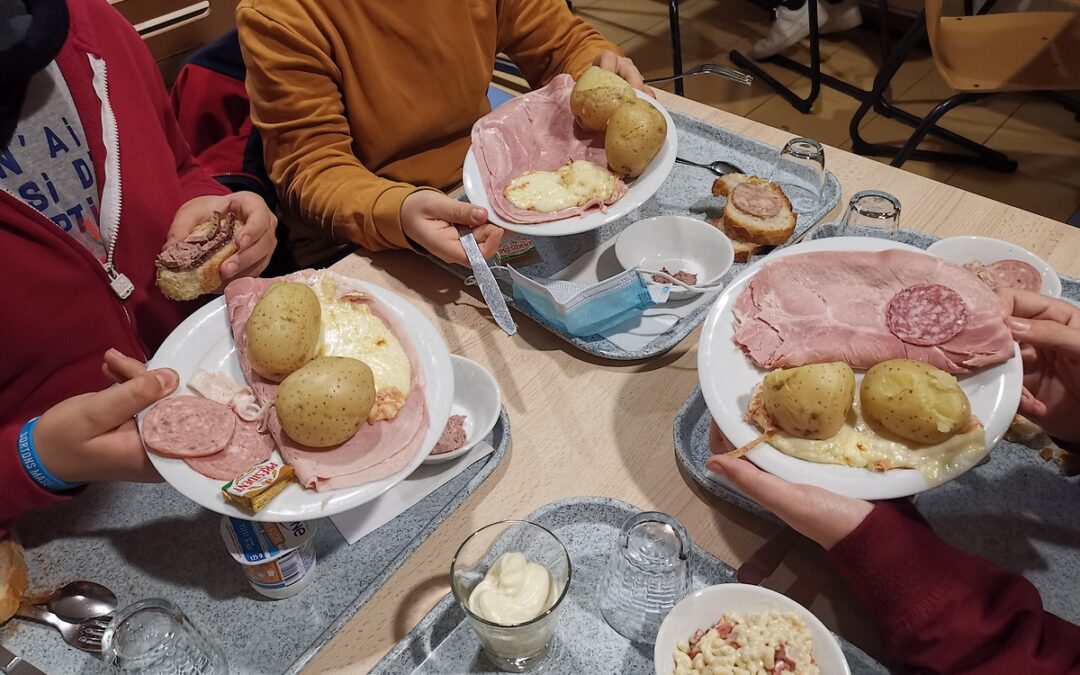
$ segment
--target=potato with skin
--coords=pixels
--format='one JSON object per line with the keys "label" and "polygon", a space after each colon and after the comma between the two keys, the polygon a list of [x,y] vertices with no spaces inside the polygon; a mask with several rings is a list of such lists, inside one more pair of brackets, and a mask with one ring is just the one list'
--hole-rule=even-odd
{"label": "potato with skin", "polygon": [[321,308],[319,301],[313,290],[305,284],[279,281],[266,290],[255,306],[247,325],[248,357],[255,372],[267,379],[278,382],[310,361],[315,357],[320,336]]}
{"label": "potato with skin", "polygon": [[619,107],[609,119],[605,137],[605,150],[609,167],[613,171],[626,177],[634,178],[642,173],[657,154],[665,142],[667,134],[667,122],[663,115],[652,105],[640,99],[635,98]]}
{"label": "potato with skin", "polygon": [[275,408],[283,430],[294,440],[309,447],[322,448],[341,444],[354,436],[366,420],[375,402],[374,378],[371,369],[360,360],[346,357],[319,357],[286,377],[279,387],[275,403]]}
{"label": "potato with skin", "polygon": [[855,386],[854,372],[848,364],[840,362],[815,364],[774,371],[765,376],[761,392],[765,408],[774,422],[786,433],[802,438],[818,440],[830,438],[839,432],[853,406]]}
{"label": "potato with skin", "polygon": [[863,415],[868,421],[906,440],[921,444],[937,444],[946,441],[967,426],[971,417],[970,402],[955,377],[931,365],[914,360],[896,359],[879,363],[866,372],[860,387],[860,399]]}
{"label": "potato with skin", "polygon": [[609,119],[620,105],[635,98],[632,87],[624,80],[614,73],[592,65],[578,79],[571,93],[570,102],[571,112],[579,125],[588,131],[603,131],[606,127]]}

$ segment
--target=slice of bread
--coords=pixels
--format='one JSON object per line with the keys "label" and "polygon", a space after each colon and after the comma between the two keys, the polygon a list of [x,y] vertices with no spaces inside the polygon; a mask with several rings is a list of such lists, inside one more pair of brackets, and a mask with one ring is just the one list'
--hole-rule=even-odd
{"label": "slice of bread", "polygon": [[[197,266],[189,269],[169,269],[159,264],[156,271],[156,284],[168,298],[180,301],[192,300],[204,294],[210,293],[220,288],[222,284],[220,270],[221,264],[238,250],[234,237],[236,232],[244,223],[229,214],[221,219],[222,223],[231,228],[229,235],[229,241],[210,257]],[[194,229],[189,238],[197,237],[214,227],[219,216],[215,213],[215,220],[202,223]]]}
{"label": "slice of bread", "polygon": [[723,218],[713,218],[709,220],[709,223],[726,234],[733,245],[735,253],[734,261],[738,263],[744,263],[748,262],[750,258],[764,247],[757,243],[740,240],[732,236],[724,226],[723,222]]}
{"label": "slice of bread", "polygon": [[10,539],[0,540],[0,623],[7,621],[15,614],[28,587],[28,577],[27,568],[24,560],[22,546]]}
{"label": "slice of bread", "polygon": [[793,211],[789,200],[778,185],[754,176],[746,176],[742,174],[727,174],[714,181],[712,191],[715,196],[729,197],[737,186],[742,183],[749,183],[769,189],[780,198],[783,207],[776,215],[768,218],[757,216],[739,209],[729,198],[723,213],[723,229],[733,239],[763,245],[779,245],[787,241],[793,235],[796,224],[796,216]]}

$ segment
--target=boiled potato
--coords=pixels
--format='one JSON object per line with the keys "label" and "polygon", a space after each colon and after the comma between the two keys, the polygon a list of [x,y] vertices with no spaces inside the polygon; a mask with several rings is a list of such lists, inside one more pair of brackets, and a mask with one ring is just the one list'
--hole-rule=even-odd
{"label": "boiled potato", "polygon": [[860,398],[863,415],[867,420],[904,439],[922,444],[936,444],[946,441],[968,424],[971,414],[968,398],[953,376],[931,365],[914,360],[896,359],[879,363],[866,372],[860,387]]}
{"label": "boiled potato", "polygon": [[609,119],[605,139],[605,150],[611,170],[624,176],[633,178],[641,174],[663,146],[667,135],[667,122],[663,115],[654,107],[643,100],[635,98],[619,107]]}
{"label": "boiled potato", "polygon": [[826,439],[836,435],[844,424],[853,405],[855,386],[854,372],[847,363],[835,362],[809,365],[774,371],[765,376],[762,389],[763,403],[772,420],[784,431],[794,436],[809,439]]}
{"label": "boiled potato", "polygon": [[247,325],[248,357],[255,372],[267,379],[279,382],[315,357],[320,335],[321,308],[318,298],[310,287],[301,283],[279,282],[268,288],[255,306]]}
{"label": "boiled potato", "polygon": [[344,357],[319,357],[287,376],[278,389],[275,406],[283,430],[294,440],[307,446],[319,448],[337,445],[353,437],[367,419],[375,401],[374,377],[370,368],[360,360]]}
{"label": "boiled potato", "polygon": [[620,105],[635,98],[632,87],[624,80],[614,73],[592,65],[577,81],[571,94],[570,103],[571,111],[579,125],[590,131],[603,131],[606,127],[609,119]]}

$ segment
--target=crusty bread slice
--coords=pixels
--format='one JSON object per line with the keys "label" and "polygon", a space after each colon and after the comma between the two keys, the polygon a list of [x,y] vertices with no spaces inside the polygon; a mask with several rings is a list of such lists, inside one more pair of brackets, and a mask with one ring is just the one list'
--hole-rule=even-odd
{"label": "crusty bread slice", "polygon": [[761,245],[751,242],[740,240],[732,236],[723,225],[723,218],[713,218],[709,220],[710,224],[723,232],[727,235],[733,246],[735,252],[734,261],[738,263],[745,263],[757,252],[763,247]]}
{"label": "crusty bread slice", "polygon": [[729,196],[731,191],[740,183],[747,182],[752,177],[739,173],[729,173],[715,179],[712,188],[712,194],[716,197],[725,197]]}
{"label": "crusty bread slice", "polygon": [[776,215],[768,218],[760,217],[741,210],[729,198],[723,213],[724,228],[731,238],[763,245],[779,245],[787,241],[794,232],[796,224],[796,216],[792,209],[790,202],[779,186],[774,183],[752,176],[742,180],[738,177],[729,178],[733,174],[728,174],[714,183],[714,195],[717,188],[717,183],[721,183],[721,189],[727,189],[726,197],[740,183],[745,182],[764,187],[774,192],[781,200],[782,208]]}
{"label": "crusty bread slice", "polygon": [[28,587],[28,575],[22,548],[19,544],[9,538],[0,542],[0,623],[7,621],[15,614]]}
{"label": "crusty bread slice", "polygon": [[[196,267],[188,270],[171,270],[158,266],[156,272],[156,284],[168,298],[179,301],[192,300],[204,294],[210,293],[220,288],[222,284],[220,269],[223,262],[239,250],[234,239],[230,238],[228,242],[212,256]],[[196,227],[192,234],[208,229],[214,225],[213,221],[208,221]],[[243,225],[241,221],[235,220],[233,235]]]}

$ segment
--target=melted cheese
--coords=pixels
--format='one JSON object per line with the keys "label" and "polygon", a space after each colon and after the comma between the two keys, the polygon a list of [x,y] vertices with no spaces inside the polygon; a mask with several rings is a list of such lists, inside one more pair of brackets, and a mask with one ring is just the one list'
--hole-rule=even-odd
{"label": "melted cheese", "polygon": [[939,444],[933,445],[917,445],[871,427],[862,416],[858,395],[842,429],[830,439],[810,440],[789,435],[778,429],[769,440],[769,444],[788,455],[809,461],[882,471],[895,468],[913,468],[921,471],[930,486],[936,486],[952,478],[971,466],[985,448],[984,426],[975,419],[968,429]]}
{"label": "melted cheese", "polygon": [[577,160],[555,171],[531,171],[514,178],[504,191],[506,198],[517,208],[547,213],[583,205],[597,196],[606,202],[612,198],[616,184],[616,176],[606,169],[588,161]]}
{"label": "melted cheese", "polygon": [[376,403],[369,417],[369,422],[394,418],[404,403],[411,389],[412,368],[408,356],[400,342],[383,321],[372,313],[368,304],[338,298],[333,280],[325,279],[313,287],[321,306],[321,339],[318,356],[354,357],[369,366],[373,373],[376,393]]}

